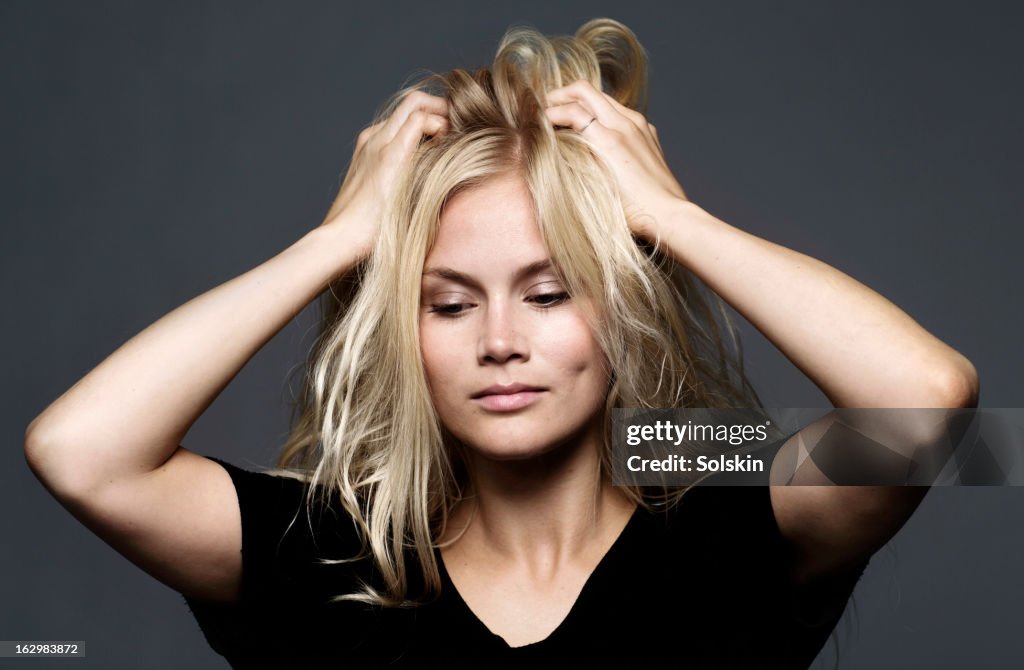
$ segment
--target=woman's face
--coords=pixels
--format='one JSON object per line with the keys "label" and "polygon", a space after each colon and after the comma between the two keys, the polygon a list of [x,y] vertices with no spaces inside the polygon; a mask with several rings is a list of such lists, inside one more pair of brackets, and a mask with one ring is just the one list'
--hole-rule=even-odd
{"label": "woman's face", "polygon": [[[445,428],[475,453],[493,459],[523,459],[543,453],[568,441],[596,436],[609,382],[605,359],[578,306],[578,297],[569,298],[551,267],[532,208],[531,197],[521,176],[496,177],[452,197],[442,214],[438,236],[425,261],[420,308],[420,346],[433,401]],[[513,384],[527,387],[517,393]]]}

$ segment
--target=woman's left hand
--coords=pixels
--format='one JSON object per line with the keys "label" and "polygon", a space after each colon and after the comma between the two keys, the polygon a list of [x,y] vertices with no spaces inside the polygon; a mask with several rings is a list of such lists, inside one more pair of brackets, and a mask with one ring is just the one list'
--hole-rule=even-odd
{"label": "woman's left hand", "polygon": [[557,126],[570,127],[579,132],[605,161],[616,176],[629,223],[635,234],[650,239],[655,231],[651,228],[667,220],[672,208],[681,201],[688,201],[684,191],[671,172],[665,160],[654,126],[640,113],[624,106],[585,80],[580,80],[566,86],[550,91],[547,95],[547,116]]}

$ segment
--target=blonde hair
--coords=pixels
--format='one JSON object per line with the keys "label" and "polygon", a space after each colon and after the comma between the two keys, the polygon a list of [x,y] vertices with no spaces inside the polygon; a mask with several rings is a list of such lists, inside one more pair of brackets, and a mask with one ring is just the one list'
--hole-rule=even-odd
{"label": "blonde hair", "polygon": [[[386,211],[375,248],[366,261],[333,284],[323,296],[321,334],[310,355],[292,432],[279,458],[278,467],[310,482],[306,502],[339,500],[364,542],[361,555],[323,562],[345,562],[370,557],[384,587],[363,583],[361,591],[335,597],[390,606],[415,604],[408,591],[411,568],[423,575],[424,595],[440,592],[440,577],[433,549],[468,482],[457,454],[447,443],[429,392],[420,350],[418,316],[423,263],[434,241],[445,204],[456,193],[499,175],[520,174],[529,188],[544,241],[569,295],[588,296],[586,316],[613,372],[605,410],[605,443],[600,465],[602,477],[611,475],[611,408],[760,406],[757,396],[744,375],[739,339],[720,298],[704,288],[691,273],[662,254],[657,245],[633,238],[611,173],[575,130],[554,128],[544,113],[546,92],[583,78],[629,108],[646,113],[647,57],[629,28],[609,19],[594,19],[571,36],[547,37],[530,28],[514,27],[504,35],[491,68],[431,75],[393,95],[375,120],[385,120],[407,93],[420,89],[446,98],[449,112],[449,133],[423,141]],[[626,491],[638,504],[649,505],[638,487]]]}

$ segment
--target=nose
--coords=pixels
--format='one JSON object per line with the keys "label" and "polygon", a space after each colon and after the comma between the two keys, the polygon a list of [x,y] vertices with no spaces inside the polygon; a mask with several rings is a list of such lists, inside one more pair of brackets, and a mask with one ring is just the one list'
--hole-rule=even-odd
{"label": "nose", "polygon": [[478,359],[481,364],[492,363],[502,363],[517,359],[527,360],[529,355],[525,340],[521,332],[521,325],[516,318],[514,307],[506,300],[489,302],[480,331],[478,347]]}

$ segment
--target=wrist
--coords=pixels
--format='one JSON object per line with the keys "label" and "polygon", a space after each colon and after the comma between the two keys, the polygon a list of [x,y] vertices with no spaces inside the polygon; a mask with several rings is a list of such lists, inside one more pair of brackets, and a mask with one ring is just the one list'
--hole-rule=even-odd
{"label": "wrist", "polygon": [[341,225],[320,225],[304,234],[293,246],[306,250],[315,259],[314,264],[323,268],[332,279],[345,274],[367,256],[370,251],[370,246],[354,228]]}
{"label": "wrist", "polygon": [[652,208],[652,216],[645,217],[645,224],[640,232],[642,236],[649,240],[662,239],[669,230],[674,229],[705,216],[707,216],[707,212],[691,201],[686,199],[673,197],[663,202],[656,208]]}

